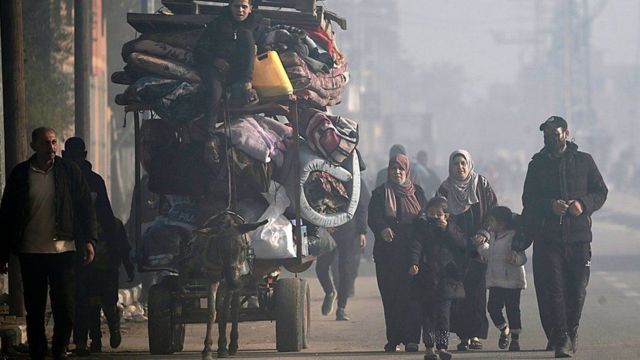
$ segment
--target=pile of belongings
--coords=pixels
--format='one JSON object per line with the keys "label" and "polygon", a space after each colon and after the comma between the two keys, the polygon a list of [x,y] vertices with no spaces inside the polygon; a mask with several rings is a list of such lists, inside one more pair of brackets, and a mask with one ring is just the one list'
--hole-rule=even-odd
{"label": "pile of belongings", "polygon": [[[294,196],[298,187],[301,194],[299,207],[309,235],[309,253],[315,255],[332,250],[336,245],[326,229],[342,225],[353,217],[360,195],[360,172],[364,166],[356,149],[359,139],[357,122],[332,114],[326,107],[338,104],[349,77],[346,59],[337,47],[333,31],[318,27],[306,28],[278,25],[269,28],[261,48],[277,51],[299,102],[299,149],[294,152],[294,131],[286,116],[263,111],[232,113],[212,131],[205,117],[205,91],[201,75],[194,64],[193,51],[203,30],[202,25],[191,24],[193,28],[169,27],[163,31],[144,32],[136,39],[124,44],[121,55],[126,64],[123,70],[112,74],[111,81],[128,86],[115,100],[120,105],[140,104],[152,110],[152,117],[143,121],[141,131],[142,165],[149,176],[148,190],[164,195],[169,203],[168,212],[159,215],[143,234],[142,262],[146,269],[175,272],[195,229],[220,208],[210,204],[226,204],[234,197],[237,212],[249,222],[268,220],[267,224],[249,235],[257,259],[295,258],[296,252],[291,219],[295,218]],[[172,19],[168,15],[152,15]]]}

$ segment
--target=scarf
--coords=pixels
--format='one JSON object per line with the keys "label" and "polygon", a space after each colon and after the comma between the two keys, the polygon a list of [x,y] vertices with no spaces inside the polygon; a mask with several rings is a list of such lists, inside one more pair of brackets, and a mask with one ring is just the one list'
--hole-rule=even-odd
{"label": "scarf", "polygon": [[[447,198],[449,211],[454,215],[458,215],[466,212],[474,203],[479,203],[479,199],[477,193],[478,182],[479,178],[477,173],[474,170],[474,164],[470,154],[468,151],[460,149],[455,151],[450,155],[449,162],[449,176],[442,185],[448,192]],[[455,157],[462,156],[467,160],[469,168],[469,174],[465,180],[457,180],[450,171]]]}
{"label": "scarf", "polygon": [[411,223],[422,209],[415,195],[415,188],[410,179],[410,168],[409,161],[406,155],[398,154],[390,159],[388,168],[390,173],[392,166],[398,166],[407,173],[406,179],[404,183],[398,184],[392,181],[389,175],[387,181],[384,185],[385,189],[385,215],[391,217],[396,218],[400,212],[399,222],[403,224]]}

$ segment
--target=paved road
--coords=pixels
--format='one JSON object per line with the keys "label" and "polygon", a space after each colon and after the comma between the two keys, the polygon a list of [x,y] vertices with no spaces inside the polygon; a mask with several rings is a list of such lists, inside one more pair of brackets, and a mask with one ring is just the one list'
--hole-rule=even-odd
{"label": "paved road", "polygon": [[[580,333],[580,349],[576,359],[640,359],[640,248],[638,236],[631,227],[596,221],[592,275]],[[389,358],[422,359],[422,354],[398,352],[392,356],[381,351],[385,342],[382,309],[371,263],[363,262],[361,269],[362,276],[358,279],[355,297],[350,301],[348,309],[353,321],[339,322],[320,314],[322,293],[312,270],[307,271],[312,293],[312,327],[310,348],[301,353],[276,353],[275,348],[275,325],[268,322],[242,323],[240,327],[240,351],[236,358],[309,359],[363,359],[367,358],[384,359]],[[531,276],[527,278],[531,286],[522,295],[523,331],[521,337],[522,353],[510,353],[497,349],[497,331],[493,329],[485,343],[485,351],[455,353],[455,359],[536,359],[553,358],[552,353],[542,351],[546,343],[540,326]],[[123,345],[116,353],[105,353],[95,358],[134,359],[165,359],[174,358],[199,359],[204,333],[204,325],[188,326],[184,352],[171,356],[151,356],[147,353],[146,324],[126,323]],[[456,343],[452,336],[452,345]]]}

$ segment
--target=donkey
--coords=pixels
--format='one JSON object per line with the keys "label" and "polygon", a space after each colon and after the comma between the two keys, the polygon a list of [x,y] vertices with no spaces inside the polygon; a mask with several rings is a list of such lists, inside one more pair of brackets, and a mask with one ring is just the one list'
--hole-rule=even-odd
{"label": "donkey", "polygon": [[[217,356],[219,358],[235,354],[238,349],[238,322],[240,302],[240,282],[242,266],[246,265],[249,243],[246,234],[267,223],[266,220],[259,223],[246,223],[242,217],[232,211],[225,211],[206,220],[203,228],[194,231],[195,235],[191,242],[191,252],[193,259],[186,266],[197,273],[201,273],[210,282],[208,297],[208,316],[207,327],[202,356],[203,360],[213,359],[213,331],[217,309],[219,334]],[[226,328],[227,320],[232,323],[229,346],[227,350]],[[216,308],[216,297],[217,293],[221,295],[220,307]],[[224,285],[220,287],[220,283],[224,278]]]}

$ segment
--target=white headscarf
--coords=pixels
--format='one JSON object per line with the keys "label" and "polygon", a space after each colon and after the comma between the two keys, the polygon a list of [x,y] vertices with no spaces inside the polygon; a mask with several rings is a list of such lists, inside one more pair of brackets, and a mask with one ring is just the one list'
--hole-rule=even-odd
{"label": "white headscarf", "polygon": [[[444,181],[442,185],[447,191],[448,209],[453,215],[457,215],[463,213],[469,209],[472,204],[479,203],[479,199],[477,194],[478,180],[479,180],[478,175],[474,170],[474,164],[470,154],[467,150],[460,149],[455,151],[450,155],[449,162],[449,177]],[[469,164],[469,174],[465,180],[458,180],[453,177],[451,173],[451,166],[455,157],[463,156]]]}

